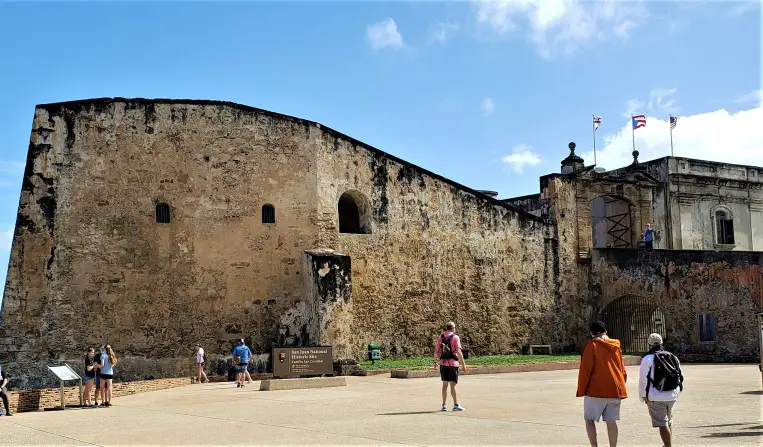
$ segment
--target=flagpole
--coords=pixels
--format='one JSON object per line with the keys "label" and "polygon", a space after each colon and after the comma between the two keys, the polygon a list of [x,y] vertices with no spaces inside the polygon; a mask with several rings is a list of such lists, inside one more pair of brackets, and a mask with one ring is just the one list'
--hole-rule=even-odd
{"label": "flagpole", "polygon": [[635,129],[633,123],[633,115],[631,115],[631,119],[632,137],[633,151],[635,151],[636,150],[635,145]]}
{"label": "flagpole", "polygon": [[595,115],[592,115],[592,125],[593,143],[594,163],[595,166],[596,164],[596,139],[595,134],[596,136],[595,119]]}
{"label": "flagpole", "polygon": [[672,132],[673,128],[672,121],[673,118],[672,115],[669,115],[669,119],[670,137],[671,157],[673,157],[674,152],[673,151],[673,143]]}

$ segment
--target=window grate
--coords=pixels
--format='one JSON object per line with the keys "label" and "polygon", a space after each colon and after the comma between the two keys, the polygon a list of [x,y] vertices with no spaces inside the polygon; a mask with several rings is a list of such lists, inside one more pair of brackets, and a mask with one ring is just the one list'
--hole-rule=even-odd
{"label": "window grate", "polygon": [[156,205],[156,222],[162,224],[167,224],[171,222],[171,217],[170,208],[168,204],[161,203]]}

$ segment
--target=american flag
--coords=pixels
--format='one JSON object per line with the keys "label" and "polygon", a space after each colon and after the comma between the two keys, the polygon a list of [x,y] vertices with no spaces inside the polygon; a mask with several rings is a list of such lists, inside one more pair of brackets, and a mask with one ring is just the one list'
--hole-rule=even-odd
{"label": "american flag", "polygon": [[678,118],[671,115],[670,118],[670,128],[671,130],[675,128],[677,124]]}
{"label": "american flag", "polygon": [[633,130],[646,126],[646,119],[645,115],[633,115],[632,118],[632,126]]}
{"label": "american flag", "polygon": [[594,116],[593,119],[594,130],[597,130],[599,127],[601,123],[601,117],[598,116]]}

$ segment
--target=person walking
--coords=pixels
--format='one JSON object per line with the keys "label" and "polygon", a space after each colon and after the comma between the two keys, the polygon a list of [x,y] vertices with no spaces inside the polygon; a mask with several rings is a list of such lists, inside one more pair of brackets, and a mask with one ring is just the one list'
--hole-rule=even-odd
{"label": "person walking", "polygon": [[653,427],[658,428],[664,447],[672,447],[672,429],[673,407],[680,393],[683,389],[683,377],[678,357],[664,349],[662,336],[656,332],[648,336],[649,351],[642,359],[640,366],[639,383],[639,390],[640,400],[647,405]]}
{"label": "person walking", "polygon": [[112,398],[112,382],[114,374],[114,368],[117,364],[118,360],[112,348],[109,344],[105,344],[105,352],[101,357],[102,364],[101,369],[100,377],[103,389],[103,406],[110,407]]}
{"label": "person walking", "polygon": [[608,337],[605,324],[599,320],[590,324],[591,339],[586,343],[582,354],[578,376],[577,397],[584,397],[584,417],[587,435],[591,446],[598,447],[596,424],[602,418],[606,423],[610,447],[616,447],[618,438],[618,431],[617,422],[620,418],[621,400],[627,398],[626,384],[627,374],[624,366],[620,341]]}
{"label": "person walking", "polygon": [[95,379],[96,368],[94,359],[95,355],[95,351],[92,347],[87,350],[84,360],[85,370],[83,378],[84,385],[83,396],[84,407],[93,407],[91,398],[93,390]]}
{"label": "person walking", "polygon": [[205,350],[201,346],[198,342],[196,345],[196,351],[195,355],[196,359],[196,368],[197,382],[200,383],[205,382],[209,382],[208,378],[204,371],[206,356]]}
{"label": "person walking", "polygon": [[236,380],[237,387],[244,387],[244,382],[246,375],[249,360],[251,356],[251,351],[246,345],[244,339],[239,339],[238,344],[234,349],[232,353],[233,359],[233,363],[237,373],[237,382]]}
{"label": "person walking", "polygon": [[459,336],[455,334],[455,322],[448,322],[443,333],[438,337],[434,357],[434,366],[435,370],[439,366],[440,375],[442,383],[442,402],[441,411],[447,411],[447,407],[446,403],[448,388],[449,386],[454,404],[452,411],[462,411],[466,409],[458,403],[456,387],[458,382],[459,366],[466,370],[467,368],[463,357],[461,344]]}
{"label": "person walking", "polygon": [[650,223],[647,223],[643,234],[642,237],[644,241],[646,250],[649,250],[653,249],[654,234],[654,230],[652,228]]}
{"label": "person walking", "polygon": [[9,400],[7,394],[7,389],[8,379],[5,371],[0,364],[0,398],[2,401],[5,416],[11,416],[13,415],[10,409]]}

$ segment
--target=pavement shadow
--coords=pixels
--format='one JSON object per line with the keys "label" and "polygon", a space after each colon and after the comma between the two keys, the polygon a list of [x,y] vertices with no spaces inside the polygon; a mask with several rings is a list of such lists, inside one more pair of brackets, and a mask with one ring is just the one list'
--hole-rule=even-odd
{"label": "pavement shadow", "polygon": [[386,416],[407,415],[427,414],[431,414],[444,413],[441,411],[414,411],[410,412],[401,412],[383,413],[379,413],[376,415],[381,416]]}
{"label": "pavement shadow", "polygon": [[738,426],[742,426],[735,429],[738,431],[730,432],[724,432],[712,433],[701,437],[704,438],[725,438],[748,437],[763,437],[763,426],[755,423],[748,423],[744,424],[723,424],[716,426],[707,426],[705,427]]}
{"label": "pavement shadow", "polygon": [[750,391],[742,392],[739,394],[750,395],[763,395],[763,390],[757,390],[755,391]]}

